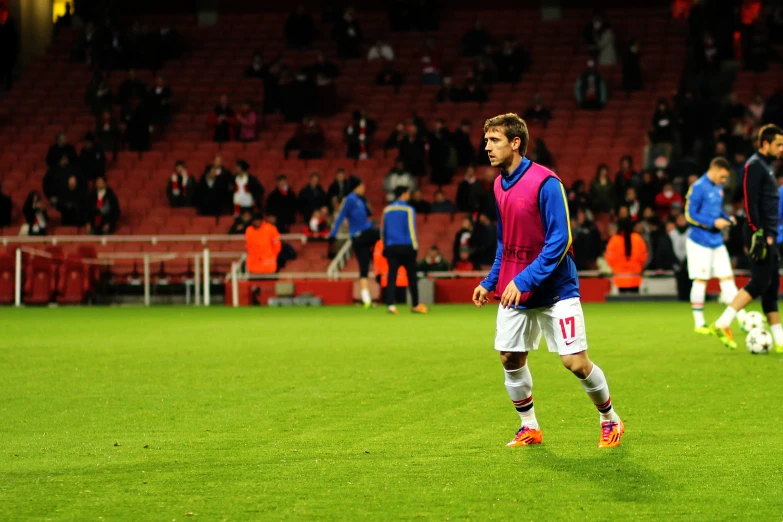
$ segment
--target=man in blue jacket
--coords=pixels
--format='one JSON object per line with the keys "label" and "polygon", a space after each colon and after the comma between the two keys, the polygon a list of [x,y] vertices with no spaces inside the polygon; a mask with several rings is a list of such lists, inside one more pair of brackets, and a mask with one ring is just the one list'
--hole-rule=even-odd
{"label": "man in blue jacket", "polygon": [[429,309],[424,305],[419,303],[417,269],[418,240],[416,230],[416,212],[408,203],[411,194],[408,187],[401,186],[395,189],[395,200],[384,209],[381,232],[384,248],[383,255],[387,258],[389,266],[388,281],[385,298],[389,313],[397,314],[395,303],[397,273],[400,266],[405,267],[409,281],[408,287],[411,295],[412,313],[427,313]]}
{"label": "man in blue jacket", "polygon": [[[735,219],[723,210],[723,185],[728,177],[731,166],[723,157],[713,159],[707,172],[691,186],[686,197],[685,212],[686,219],[691,226],[688,232],[686,248],[689,276],[693,283],[690,294],[696,333],[709,335],[710,331],[705,322],[703,311],[708,281],[712,278],[719,279],[721,298],[724,303],[731,303],[738,293],[730,258],[724,243],[723,230],[736,224]],[[744,310],[737,317],[741,326],[744,318]]]}
{"label": "man in blue jacket", "polygon": [[369,289],[368,273],[372,257],[372,250],[379,237],[379,230],[374,227],[369,219],[370,211],[364,196],[366,188],[363,182],[359,182],[352,192],[343,200],[339,212],[329,236],[331,240],[335,239],[343,221],[347,219],[353,250],[359,265],[359,278],[361,290],[361,297],[364,307],[369,308],[373,305]]}

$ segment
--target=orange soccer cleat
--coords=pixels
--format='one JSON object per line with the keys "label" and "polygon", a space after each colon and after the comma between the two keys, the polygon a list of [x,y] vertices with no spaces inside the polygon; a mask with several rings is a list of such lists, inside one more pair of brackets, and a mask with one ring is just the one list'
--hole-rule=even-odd
{"label": "orange soccer cleat", "polygon": [[429,310],[428,310],[427,306],[423,304],[419,304],[411,309],[411,312],[421,314],[427,314]]}
{"label": "orange soccer cleat", "polygon": [[619,446],[621,438],[624,433],[624,425],[622,421],[618,419],[617,421],[604,422],[601,424],[602,430],[598,446],[600,448],[610,448]]}
{"label": "orange soccer cleat", "polygon": [[539,429],[532,429],[526,426],[522,426],[517,432],[513,440],[506,444],[507,446],[512,447],[524,446],[542,443],[543,439],[542,431]]}

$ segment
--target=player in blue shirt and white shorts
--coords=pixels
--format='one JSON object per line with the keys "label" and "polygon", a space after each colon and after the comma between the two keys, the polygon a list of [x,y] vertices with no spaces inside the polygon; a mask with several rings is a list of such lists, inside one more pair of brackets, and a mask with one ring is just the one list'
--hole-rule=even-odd
{"label": "player in blue shirt and white shorts", "polygon": [[[689,276],[693,283],[690,295],[695,329],[697,333],[709,335],[710,331],[706,325],[703,312],[707,283],[711,278],[719,279],[722,303],[731,303],[738,291],[735,281],[731,261],[725,245],[722,231],[736,224],[735,219],[723,210],[723,194],[722,185],[728,177],[731,166],[723,157],[713,159],[707,172],[691,186],[686,197],[685,214],[687,222],[691,225],[686,243],[686,251]],[[741,325],[744,317],[744,310],[736,315]]]}

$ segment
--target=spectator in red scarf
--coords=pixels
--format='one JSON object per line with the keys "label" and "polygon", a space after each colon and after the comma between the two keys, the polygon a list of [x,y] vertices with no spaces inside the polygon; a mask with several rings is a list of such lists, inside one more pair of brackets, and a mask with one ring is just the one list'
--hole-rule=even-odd
{"label": "spectator in red scarf", "polygon": [[233,193],[232,199],[233,203],[233,212],[235,216],[246,210],[261,209],[263,204],[263,199],[265,190],[262,185],[256,177],[248,173],[250,166],[246,161],[241,159],[236,162],[237,171],[229,188]]}
{"label": "spectator in red scarf", "polygon": [[256,141],[257,137],[257,117],[256,113],[253,109],[250,100],[244,100],[236,117],[239,124],[239,141],[247,142]]}
{"label": "spectator in red scarf", "polygon": [[621,158],[619,171],[616,173],[614,182],[617,199],[620,201],[624,200],[627,188],[631,187],[638,188],[641,184],[641,175],[634,169],[633,162],[633,157],[626,155]]}
{"label": "spectator in red scarf", "polygon": [[348,149],[347,158],[366,159],[370,156],[370,145],[376,129],[375,121],[367,117],[366,113],[363,109],[362,111],[354,111],[352,123],[347,126],[345,130],[345,139],[348,145]]}
{"label": "spectator in red scarf", "polygon": [[120,209],[119,202],[113,190],[107,186],[106,181],[104,177],[97,177],[95,184],[95,189],[92,193],[90,203],[92,221],[91,222],[91,232],[96,235],[104,235],[113,233],[121,214]]}
{"label": "spectator in red scarf", "polygon": [[317,159],[323,157],[325,141],[326,141],[323,129],[314,118],[306,118],[297,128],[294,134],[286,143],[284,149],[285,158],[288,159],[289,153],[293,150],[299,150],[299,159]]}
{"label": "spectator in red scarf", "polygon": [[227,95],[220,95],[219,103],[214,108],[210,114],[208,120],[209,125],[214,128],[213,141],[218,142],[225,142],[233,140],[235,136],[235,127],[237,120],[234,111],[229,104]]}
{"label": "spectator in red scarf", "polygon": [[311,238],[324,239],[328,238],[332,224],[331,216],[329,214],[328,207],[324,206],[313,210],[309,218],[305,233]]}
{"label": "spectator in red scarf", "polygon": [[190,207],[194,205],[196,190],[196,181],[195,177],[189,175],[184,161],[177,161],[173,172],[167,186],[167,193],[168,199],[172,208],[185,207]]}
{"label": "spectator in red scarf", "polygon": [[665,182],[662,192],[655,197],[655,205],[658,217],[661,222],[665,222],[671,213],[674,206],[682,207],[684,203],[681,195],[675,191],[671,182]]}
{"label": "spectator in red scarf", "polygon": [[277,217],[277,228],[283,233],[287,233],[290,227],[295,221],[295,215],[297,207],[297,201],[295,193],[290,187],[285,175],[280,175],[277,179],[277,187],[268,195],[266,213]]}

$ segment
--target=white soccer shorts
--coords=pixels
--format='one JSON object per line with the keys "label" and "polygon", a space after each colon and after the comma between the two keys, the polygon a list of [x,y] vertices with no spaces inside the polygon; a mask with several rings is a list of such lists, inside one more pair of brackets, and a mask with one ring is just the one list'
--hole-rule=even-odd
{"label": "white soccer shorts", "polygon": [[711,248],[700,245],[688,238],[686,241],[686,252],[688,267],[689,278],[692,280],[708,280],[714,278],[723,279],[733,277],[733,271],[729,255],[724,244],[716,248]]}
{"label": "white soccer shorts", "polygon": [[560,301],[551,306],[527,310],[504,309],[501,305],[498,311],[495,341],[495,350],[507,352],[526,352],[538,349],[543,333],[549,352],[556,352],[560,355],[569,355],[588,350],[584,317],[579,297],[575,297]]}

